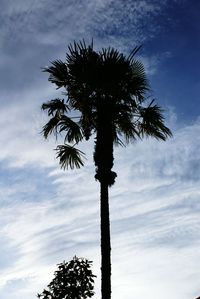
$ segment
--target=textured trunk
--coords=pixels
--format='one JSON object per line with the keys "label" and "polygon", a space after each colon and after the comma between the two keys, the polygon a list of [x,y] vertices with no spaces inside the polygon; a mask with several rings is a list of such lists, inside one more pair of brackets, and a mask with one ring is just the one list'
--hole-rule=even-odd
{"label": "textured trunk", "polygon": [[96,173],[95,177],[100,183],[101,192],[100,197],[100,206],[101,228],[101,276],[102,274],[101,280],[102,284],[101,288],[102,294],[102,299],[111,299],[111,256],[110,233],[109,206],[108,187],[114,184],[115,179],[116,175],[112,170],[113,164],[113,134],[112,111],[112,106],[110,101],[105,101],[105,99],[101,99],[98,106],[97,113],[97,132],[95,150],[94,154],[94,158],[96,169]]}
{"label": "textured trunk", "polygon": [[108,185],[105,181],[100,183],[101,192],[100,197],[101,229],[101,276],[102,274],[101,281],[101,285],[102,299],[110,299],[111,297],[111,254],[110,233],[110,229],[109,210],[108,189]]}

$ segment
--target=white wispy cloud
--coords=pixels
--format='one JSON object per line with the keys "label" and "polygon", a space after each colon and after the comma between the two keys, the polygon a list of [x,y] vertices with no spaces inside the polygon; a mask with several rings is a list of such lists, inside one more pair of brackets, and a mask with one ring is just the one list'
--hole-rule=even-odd
{"label": "white wispy cloud", "polygon": [[[194,124],[178,129],[174,133],[174,138],[164,143],[151,140],[136,143],[126,148],[117,148],[115,152],[115,168],[118,174],[116,185],[112,188],[110,201],[111,209],[113,252],[113,296],[122,296],[126,293],[129,299],[133,294],[139,298],[146,296],[159,298],[164,291],[163,299],[167,298],[175,293],[183,298],[188,298],[192,293],[192,288],[197,289],[197,269],[193,267],[199,258],[198,252],[193,254],[198,246],[199,232],[199,225],[198,214],[200,207],[198,202],[199,196],[199,170],[200,166],[198,150],[200,141],[199,137],[200,125],[198,120]],[[25,293],[27,298],[32,297],[38,291],[47,284],[55,268],[55,264],[71,257],[75,254],[88,257],[94,260],[99,285],[99,204],[98,185],[93,179],[92,146],[90,142],[88,150],[90,157],[85,169],[66,172],[59,170],[58,163],[52,158],[54,153],[50,150],[55,143],[47,143],[38,137],[38,116],[32,120],[34,129],[29,129],[32,125],[27,125],[26,130],[21,132],[26,118],[26,106],[15,112],[16,118],[13,124],[15,130],[8,126],[1,138],[2,144],[6,144],[8,134],[12,143],[9,147],[0,149],[1,160],[6,159],[9,169],[18,177],[17,184],[13,183],[11,192],[8,187],[15,179],[11,177],[1,185],[1,200],[4,204],[1,208],[1,237],[4,242],[9,259],[14,262],[6,264],[2,255],[1,286],[2,294],[7,299],[18,284],[17,299]],[[34,172],[33,186],[28,177],[19,174],[28,168]],[[181,289],[181,284],[192,276],[193,280]],[[42,189],[42,199],[37,200],[38,188]],[[186,271],[181,271],[182,263],[186,264]],[[31,140],[31,146],[24,146],[27,140]],[[39,150],[39,155],[33,154]],[[22,134],[16,134],[16,130]],[[177,292],[175,286],[179,286]],[[8,290],[12,291],[7,295]],[[11,148],[15,149],[14,153]]]}
{"label": "white wispy cloud", "polygon": [[[107,1],[103,0],[95,1],[68,1],[68,3],[62,0],[56,2],[52,1],[35,1],[32,3],[25,1],[19,1],[15,3],[9,1],[4,4],[2,12],[3,22],[2,38],[7,41],[12,38],[23,41],[32,39],[37,43],[41,45],[46,44],[54,46],[58,43],[61,45],[65,44],[70,40],[86,37],[84,38],[98,37],[98,42],[100,41],[105,43],[110,42],[119,47],[123,44],[124,48],[129,47],[133,47],[132,42],[142,42],[146,39],[152,38],[158,31],[162,29],[161,25],[157,24],[157,26],[151,22],[156,16],[164,12],[169,0],[165,0],[161,2],[157,0],[150,1],[144,0],[131,1],[127,0],[123,2],[119,0],[115,1],[111,0]],[[18,34],[19,30],[21,34]]]}

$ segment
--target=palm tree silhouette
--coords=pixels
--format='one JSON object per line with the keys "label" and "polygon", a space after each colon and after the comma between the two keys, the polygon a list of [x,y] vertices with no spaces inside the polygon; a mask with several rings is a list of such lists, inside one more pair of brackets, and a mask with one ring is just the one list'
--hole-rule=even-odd
{"label": "palm tree silhouette", "polygon": [[114,160],[113,153],[113,149],[114,145],[127,145],[130,141],[148,136],[163,140],[172,135],[171,132],[164,124],[163,110],[153,101],[149,102],[146,94],[149,90],[149,84],[142,63],[134,58],[140,47],[135,47],[128,57],[112,48],[104,48],[100,51],[94,51],[93,44],[87,45],[83,42],[75,43],[69,45],[66,57],[66,61],[57,60],[51,63],[52,66],[42,69],[50,74],[49,79],[50,82],[56,84],[57,88],[65,88],[66,100],[62,99],[55,99],[43,104],[42,109],[47,110],[50,120],[43,128],[44,137],[47,138],[51,133],[64,135],[64,140],[63,144],[57,146],[57,157],[62,168],[80,168],[84,163],[84,153],[75,147],[80,141],[89,139],[94,133],[95,137],[94,160],[96,171],[95,177],[100,183],[101,246],[101,271],[102,275],[101,282],[102,299],[111,299],[111,255],[108,187],[113,186],[117,174],[112,169]]}

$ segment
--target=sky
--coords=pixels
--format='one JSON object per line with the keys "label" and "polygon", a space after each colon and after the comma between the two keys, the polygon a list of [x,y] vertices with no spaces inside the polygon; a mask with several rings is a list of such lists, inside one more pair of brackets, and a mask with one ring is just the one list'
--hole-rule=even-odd
{"label": "sky", "polygon": [[55,59],[65,59],[68,43],[84,39],[89,44],[93,37],[95,50],[111,45],[127,55],[136,45],[143,45],[137,57],[144,63],[148,77],[151,83],[151,95],[165,111],[166,124],[173,131],[173,137],[165,142],[148,139],[134,143],[125,148],[116,147],[115,152],[115,165],[113,169],[118,175],[116,183],[110,190],[110,208],[112,243],[112,298],[141,299],[192,299],[200,296],[200,187],[200,64],[199,60],[200,46],[200,22],[199,18],[200,0],[85,0],[0,0],[1,7],[0,18],[0,128],[0,299],[31,299],[44,289],[51,280],[57,264],[64,260],[68,261],[75,255],[93,260],[93,273],[97,275],[95,282],[95,299],[100,297],[100,271],[99,184],[94,180],[93,149],[93,142],[83,143],[82,148],[87,155],[84,168],[72,171],[61,171],[55,156],[56,141],[52,137],[45,141],[40,132],[47,119],[40,107],[42,103],[61,95],[61,91],[48,82],[48,75],[41,72],[41,68],[47,66]]}

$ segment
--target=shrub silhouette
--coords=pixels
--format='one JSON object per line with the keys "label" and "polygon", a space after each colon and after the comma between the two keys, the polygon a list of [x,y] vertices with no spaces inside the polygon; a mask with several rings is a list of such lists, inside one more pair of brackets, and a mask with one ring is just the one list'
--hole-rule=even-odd
{"label": "shrub silhouette", "polygon": [[58,264],[58,270],[54,274],[54,278],[48,286],[48,290],[44,289],[42,293],[37,295],[38,298],[45,299],[85,299],[94,295],[94,279],[95,275],[92,274],[91,266],[92,262],[88,260],[83,258],[79,258],[75,256],[71,261],[67,262],[63,261],[62,263]]}

